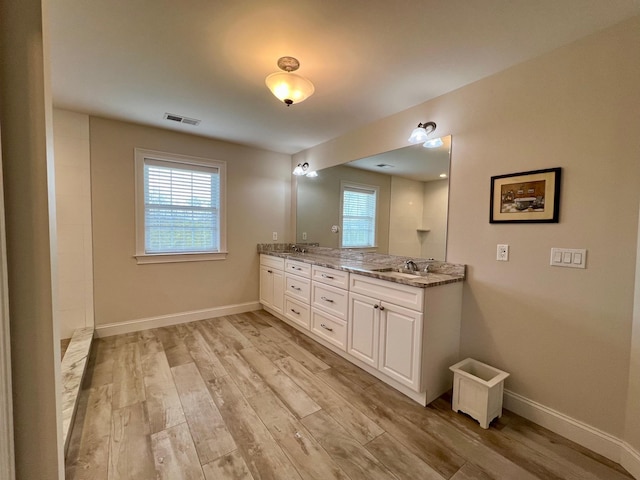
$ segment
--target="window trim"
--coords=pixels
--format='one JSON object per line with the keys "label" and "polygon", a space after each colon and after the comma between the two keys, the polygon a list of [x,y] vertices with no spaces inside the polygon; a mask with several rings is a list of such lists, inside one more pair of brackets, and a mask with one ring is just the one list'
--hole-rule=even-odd
{"label": "window trim", "polygon": [[[134,256],[139,264],[184,262],[222,260],[226,259],[227,254],[226,203],[226,162],[216,160],[139,148],[135,148],[134,162],[135,176],[135,225],[136,247]],[[220,176],[220,217],[219,221],[220,233],[219,251],[215,252],[173,253],[149,254],[145,252],[145,232],[144,171],[145,159],[155,160],[177,164],[217,168]]]}
{"label": "window trim", "polygon": [[[375,185],[370,185],[347,181],[340,181],[340,205],[339,218],[340,232],[338,238],[339,244],[339,248],[344,249],[371,250],[377,249],[378,231],[378,224],[379,196],[380,187]],[[369,246],[343,246],[344,222],[344,193],[345,189],[350,187],[356,189],[373,191],[375,194],[375,203],[374,226],[373,233],[374,237],[373,245]]]}

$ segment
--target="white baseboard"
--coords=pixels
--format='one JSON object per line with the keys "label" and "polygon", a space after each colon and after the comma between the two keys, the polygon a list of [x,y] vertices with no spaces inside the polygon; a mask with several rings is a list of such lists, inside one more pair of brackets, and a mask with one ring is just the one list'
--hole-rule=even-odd
{"label": "white baseboard", "polygon": [[193,311],[183,312],[155,317],[151,317],[128,321],[95,326],[96,337],[105,337],[133,332],[185,323],[228,315],[260,310],[262,307],[259,302],[248,302],[246,303],[238,304]]}
{"label": "white baseboard", "polygon": [[622,467],[626,469],[635,479],[640,479],[640,452],[633,449],[628,443],[624,443],[621,448],[621,459],[620,463]]}
{"label": "white baseboard", "polygon": [[513,412],[564,437],[592,450],[597,453],[615,462],[620,464],[623,445],[622,441],[614,436],[589,425],[520,395],[505,389],[504,394],[504,408]]}

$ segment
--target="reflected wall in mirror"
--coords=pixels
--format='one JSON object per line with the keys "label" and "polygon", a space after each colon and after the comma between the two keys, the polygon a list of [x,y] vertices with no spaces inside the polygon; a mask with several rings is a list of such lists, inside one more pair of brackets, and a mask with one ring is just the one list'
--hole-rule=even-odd
{"label": "reflected wall in mirror", "polygon": [[[342,221],[342,185],[354,184],[366,187],[376,187],[375,246],[369,250],[384,254],[445,260],[448,210],[451,135],[442,138],[443,146],[427,150],[421,144],[413,145],[318,171],[318,177],[298,177],[297,189],[296,243],[317,243],[323,247],[341,248]],[[339,232],[332,232],[332,225],[340,226]]]}

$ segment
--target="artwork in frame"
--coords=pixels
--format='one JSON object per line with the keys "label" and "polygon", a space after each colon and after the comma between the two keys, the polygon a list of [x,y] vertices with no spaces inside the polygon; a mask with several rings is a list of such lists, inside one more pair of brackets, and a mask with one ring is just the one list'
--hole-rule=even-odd
{"label": "artwork in frame", "polygon": [[495,176],[491,177],[490,223],[558,223],[559,217],[561,167]]}

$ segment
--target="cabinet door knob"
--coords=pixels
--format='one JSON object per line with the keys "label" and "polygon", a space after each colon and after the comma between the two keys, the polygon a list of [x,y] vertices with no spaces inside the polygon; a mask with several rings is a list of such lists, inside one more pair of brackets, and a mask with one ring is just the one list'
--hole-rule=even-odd
{"label": "cabinet door knob", "polygon": [[320,324],[320,326],[324,329],[332,332],[333,330],[332,328],[328,327],[324,324]]}
{"label": "cabinet door knob", "polygon": [[386,308],[384,306],[380,306],[380,311],[382,311]]}
{"label": "cabinet door knob", "polygon": [[374,309],[378,309],[379,307],[379,305],[375,304],[374,307]]}
{"label": "cabinet door knob", "polygon": [[322,296],[321,299],[325,301],[330,303],[334,303],[334,300],[330,299],[326,297]]}

